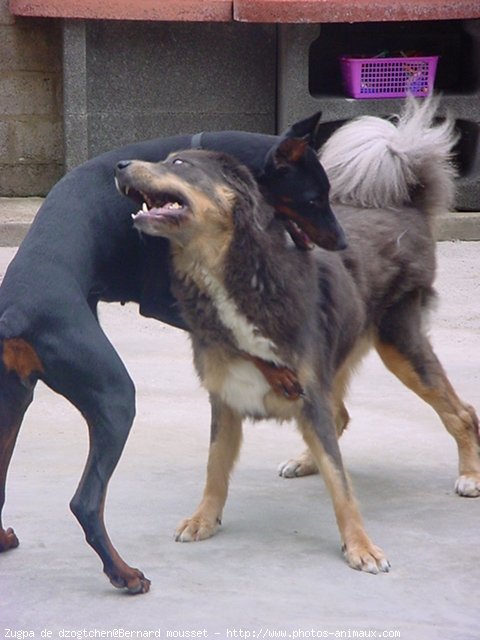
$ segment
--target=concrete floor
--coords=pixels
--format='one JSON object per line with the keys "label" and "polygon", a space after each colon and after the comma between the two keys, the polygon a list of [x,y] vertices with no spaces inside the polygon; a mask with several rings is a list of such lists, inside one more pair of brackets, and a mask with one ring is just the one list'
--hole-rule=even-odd
{"label": "concrete floor", "polygon": [[[138,388],[138,417],[119,468],[113,478],[107,502],[107,522],[114,543],[128,562],[141,568],[152,581],[151,593],[131,598],[112,588],[101,572],[99,560],[86,544],[68,505],[81,473],[87,445],[87,431],[81,417],[65,400],[39,384],[19,438],[9,477],[5,525],[15,527],[21,547],[0,556],[0,636],[11,637],[14,629],[41,637],[99,637],[102,629],[118,638],[127,637],[123,631],[156,632],[157,637],[195,637],[191,632],[205,630],[209,637],[309,637],[400,637],[404,640],[471,640],[480,638],[480,546],[479,541],[480,499],[458,498],[453,491],[457,463],[454,443],[430,408],[402,387],[371,354],[353,384],[348,404],[353,420],[341,444],[370,535],[385,550],[393,566],[390,573],[375,576],[354,571],[344,563],[330,502],[319,477],[284,481],[276,475],[277,464],[303,448],[295,427],[268,422],[247,426],[241,459],[235,472],[221,530],[213,539],[195,544],[174,543],[173,532],[178,521],[192,512],[201,495],[208,444],[209,406],[192,370],[188,341],[183,333],[139,316],[135,307],[103,306],[101,312],[102,324],[126,363]],[[480,243],[444,242],[438,244],[440,305],[432,320],[432,342],[460,396],[480,408]],[[0,273],[16,250],[1,248]]]}

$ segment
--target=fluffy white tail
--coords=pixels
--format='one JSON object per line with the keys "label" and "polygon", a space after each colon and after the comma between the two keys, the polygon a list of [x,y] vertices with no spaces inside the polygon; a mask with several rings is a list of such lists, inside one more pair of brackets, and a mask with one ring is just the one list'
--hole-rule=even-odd
{"label": "fluffy white tail", "polygon": [[341,203],[368,208],[400,208],[406,205],[416,206],[429,214],[448,210],[453,206],[455,170],[452,163],[452,149],[458,137],[454,128],[454,120],[448,117],[439,123],[434,123],[440,100],[436,97],[419,100],[408,98],[401,114],[389,120],[371,116],[362,116],[345,124],[332,135],[322,148],[319,155],[331,183],[331,199]]}

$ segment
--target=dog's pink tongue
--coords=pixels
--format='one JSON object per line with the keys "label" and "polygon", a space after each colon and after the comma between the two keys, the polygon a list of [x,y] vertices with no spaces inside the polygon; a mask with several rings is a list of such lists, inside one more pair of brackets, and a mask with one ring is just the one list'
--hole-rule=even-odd
{"label": "dog's pink tongue", "polygon": [[163,216],[172,214],[178,212],[179,207],[172,207],[172,203],[168,203],[161,207],[153,207],[148,210],[148,214],[152,216],[157,216],[161,215]]}
{"label": "dog's pink tongue", "polygon": [[168,202],[161,207],[154,207],[148,208],[145,204],[132,218],[149,217],[155,217],[172,215],[177,213],[184,208],[184,207],[177,202]]}

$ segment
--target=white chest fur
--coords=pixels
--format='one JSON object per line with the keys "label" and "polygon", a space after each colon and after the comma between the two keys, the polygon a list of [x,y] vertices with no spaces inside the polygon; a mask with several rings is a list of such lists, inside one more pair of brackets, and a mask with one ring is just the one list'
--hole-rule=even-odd
{"label": "white chest fur", "polygon": [[285,364],[278,355],[277,347],[271,339],[262,335],[257,327],[248,320],[239,310],[235,302],[229,295],[222,283],[216,277],[206,270],[202,270],[202,276],[203,282],[216,308],[221,321],[232,333],[235,339],[238,348],[249,354],[272,362],[278,365]]}
{"label": "white chest fur", "polygon": [[226,404],[243,415],[266,416],[267,414],[264,401],[266,394],[270,391],[270,387],[266,380],[259,370],[251,363],[246,360],[237,359],[229,363],[225,368],[223,379],[220,383],[219,395]]}
{"label": "white chest fur", "polygon": [[[229,406],[243,415],[258,417],[268,417],[271,413],[269,398],[275,395],[265,377],[253,363],[241,357],[229,357],[219,345],[212,345],[206,350],[203,346],[197,354],[197,360],[201,364],[200,369],[203,384],[210,392],[218,395]],[[262,335],[260,331],[239,309],[235,301],[230,295],[220,279],[209,270],[197,264],[195,269],[189,272],[201,289],[207,293],[217,311],[220,321],[231,333],[238,349],[248,354],[281,366],[286,364],[280,356],[277,346],[269,337]],[[284,400],[280,399],[280,404],[285,404]]]}
{"label": "white chest fur", "polygon": [[261,372],[256,368],[254,364],[242,358],[228,358],[219,350],[214,348],[200,351],[197,356],[201,362],[202,376],[202,383],[208,391],[220,397],[228,406],[242,415],[257,418],[263,418],[274,417],[281,420],[287,420],[297,416],[300,401],[293,402],[284,398],[273,391]]}

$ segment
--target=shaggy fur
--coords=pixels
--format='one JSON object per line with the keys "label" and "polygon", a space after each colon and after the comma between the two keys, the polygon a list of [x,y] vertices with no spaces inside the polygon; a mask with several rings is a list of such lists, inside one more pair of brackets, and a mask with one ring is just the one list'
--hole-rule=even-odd
{"label": "shaggy fur", "polygon": [[[180,524],[176,539],[183,541],[205,538],[213,534],[221,518],[231,469],[239,450],[243,417],[295,419],[321,470],[331,494],[347,560],[352,567],[375,573],[389,570],[389,564],[382,551],[372,543],[365,531],[341,457],[335,431],[335,411],[331,399],[335,374],[364,332],[366,319],[362,305],[349,274],[338,261],[323,260],[322,254],[309,254],[291,248],[279,223],[262,198],[251,175],[231,157],[210,152],[186,151],[171,155],[164,163],[152,164],[134,161],[117,169],[117,180],[124,191],[141,193],[150,205],[135,216],[135,225],[147,234],[167,237],[172,242],[172,279],[175,293],[191,333],[195,366],[212,402],[212,437],[205,494],[202,503],[194,516]],[[265,372],[269,368],[283,379],[284,371],[290,372],[297,384],[298,394],[280,393]]]}
{"label": "shaggy fur", "polygon": [[[309,448],[303,456],[282,466],[281,474],[287,477],[310,473],[320,468],[330,492],[347,561],[351,567],[374,573],[390,569],[384,553],[373,544],[366,533],[343,464],[337,440],[349,420],[343,400],[352,370],[373,344],[388,368],[435,409],[458,444],[460,475],[455,488],[460,495],[477,496],[480,492],[480,462],[478,448],[478,420],[472,407],[458,399],[434,353],[423,329],[422,317],[432,298],[435,264],[432,217],[441,206],[449,206],[454,176],[449,157],[455,139],[451,122],[434,125],[435,103],[425,101],[422,106],[410,102],[396,125],[376,118],[359,119],[336,132],[321,154],[332,179],[332,194],[350,246],[344,252],[333,254],[320,250],[308,254],[292,251],[270,210],[264,204],[249,173],[230,157],[204,152],[179,152],[160,164],[132,162],[117,174],[123,185],[144,194],[151,207],[135,216],[136,226],[147,234],[168,237],[172,244],[172,263],[175,292],[191,332],[195,364],[212,402],[211,442],[204,496],[194,515],[178,525],[177,541],[201,540],[214,534],[220,522],[228,490],[229,476],[240,448],[243,417],[295,419]],[[295,379],[297,393],[281,395],[273,380],[287,371]],[[369,206],[342,204],[363,201]],[[352,181],[348,192],[344,174]],[[389,206],[377,207],[384,197]]]}
{"label": "shaggy fur", "polygon": [[[354,279],[356,288],[361,293],[371,337],[367,344],[373,344],[387,367],[406,385],[432,406],[457,444],[459,452],[459,476],[454,487],[459,496],[480,496],[480,465],[478,443],[478,419],[473,409],[458,398],[433,351],[424,328],[424,319],[434,298],[435,256],[434,227],[436,214],[452,209],[455,171],[452,161],[452,150],[457,138],[452,119],[439,120],[437,116],[438,98],[423,100],[408,99],[402,113],[390,121],[368,116],[361,117],[342,126],[322,147],[319,156],[329,176],[331,200],[337,216],[345,230],[349,246],[342,254],[342,262]],[[279,466],[279,474],[285,477],[304,476],[318,470],[309,450]],[[355,365],[368,349],[363,349],[348,358],[337,377],[340,392],[344,394]],[[348,412],[342,404],[337,428],[340,435],[349,421]]]}
{"label": "shaggy fur", "polygon": [[438,107],[438,98],[427,99],[420,105],[411,97],[401,114],[389,120],[371,116],[360,117],[342,126],[323,146],[319,156],[330,180],[330,197],[333,202],[365,208],[399,209],[412,204],[430,215],[452,208],[454,200],[454,169],[451,159],[452,148],[457,139],[453,119],[447,119],[432,127]]}

